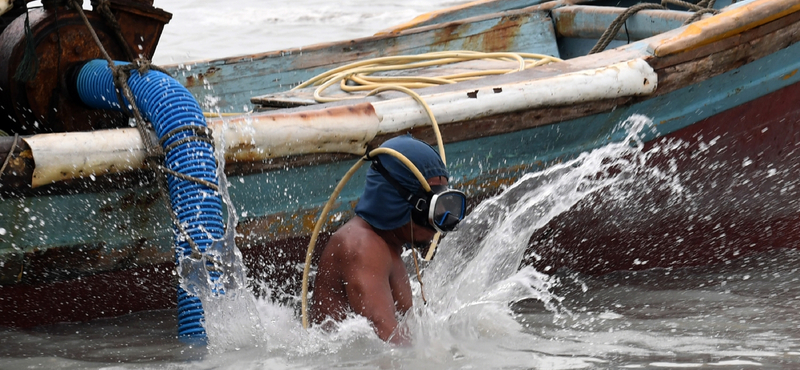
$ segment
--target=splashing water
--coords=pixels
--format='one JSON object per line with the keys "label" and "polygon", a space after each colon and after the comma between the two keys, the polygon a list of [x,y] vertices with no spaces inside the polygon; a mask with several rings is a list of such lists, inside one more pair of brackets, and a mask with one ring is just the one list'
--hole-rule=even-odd
{"label": "splashing water", "polygon": [[[459,231],[449,234],[440,247],[436,260],[424,270],[425,294],[432,299],[424,305],[416,288],[414,311],[404,320],[414,339],[413,351],[422,359],[459,358],[463,356],[480,357],[468,354],[470,346],[480,352],[493,351],[525,335],[508,303],[529,299],[538,300],[557,316],[568,313],[559,306],[561,298],[551,293],[553,279],[528,266],[520,267],[532,233],[591,193],[622,183],[633,176],[645,159],[642,141],[638,138],[652,123],[645,116],[633,116],[618,127],[627,133],[625,140],[582,154],[574,160],[553,166],[543,171],[526,175],[499,195],[480,204],[464,222]],[[197,284],[206,312],[210,342],[216,352],[245,347],[267,346],[270,352],[301,358],[323,352],[347,357],[346,348],[359,347],[358,356],[363,356],[363,348],[370,348],[381,353],[384,348],[365,319],[357,316],[339,324],[337,332],[327,333],[314,329],[307,331],[301,328],[292,308],[266,301],[256,303],[244,281],[245,274],[240,254],[233,243],[233,235],[228,235],[223,243],[215,243],[210,253],[224,263],[226,272],[223,278],[226,294],[221,296],[213,295],[209,284]],[[229,230],[234,230],[236,212],[229,208]],[[204,271],[203,263],[194,263],[190,271]],[[487,339],[499,339],[494,349],[487,345]],[[226,204],[231,203],[224,191]],[[186,275],[186,280],[197,279]]]}
{"label": "splashing water", "polygon": [[[420,299],[415,300],[414,312],[406,321],[412,331],[418,353],[429,359],[441,359],[443,353],[455,353],[451,357],[467,356],[475,359],[508,347],[525,334],[510,307],[509,303],[525,300],[538,300],[556,317],[570,313],[559,306],[562,299],[551,292],[555,280],[529,266],[520,266],[526,253],[531,235],[551,220],[594,192],[618,186],[634,178],[641,178],[642,167],[647,155],[643,150],[643,143],[640,138],[644,130],[653,126],[647,117],[636,115],[623,122],[618,129],[627,132],[625,140],[582,154],[574,160],[553,166],[541,172],[527,174],[501,194],[482,203],[467,217],[458,231],[448,235],[441,245],[435,262],[431,263],[424,272],[424,290],[429,300],[426,306]],[[465,347],[470,347],[482,354],[467,354]],[[492,361],[497,361],[497,355],[491,355]],[[570,367],[576,364],[563,364]]]}
{"label": "splashing water", "polygon": [[[201,299],[205,316],[205,327],[209,340],[209,352],[217,353],[251,347],[263,347],[267,344],[263,326],[257,311],[255,298],[248,288],[247,277],[247,270],[242,261],[242,255],[235,242],[236,226],[238,222],[238,217],[228,191],[229,184],[224,171],[224,152],[219,150],[214,152],[217,157],[217,174],[219,181],[219,192],[223,202],[227,208],[228,215],[225,235],[220,239],[213,242],[201,259],[195,260],[188,256],[181,259],[177,271],[181,279],[180,284],[183,289]],[[221,277],[213,283],[209,277],[208,270],[210,265],[223,271]],[[214,147],[225,148],[224,135],[219,135]],[[223,133],[227,128],[227,121],[223,126]]]}

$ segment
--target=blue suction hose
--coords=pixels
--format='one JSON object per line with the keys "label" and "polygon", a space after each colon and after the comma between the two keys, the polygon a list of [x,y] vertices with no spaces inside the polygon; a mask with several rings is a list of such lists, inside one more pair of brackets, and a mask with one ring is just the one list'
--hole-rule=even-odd
{"label": "blue suction hose", "polygon": [[[154,69],[141,76],[136,70],[132,70],[128,83],[144,118],[152,123],[165,149],[171,144],[196,135],[192,128],[207,126],[203,113],[196,100],[189,91],[170,76]],[[212,243],[213,239],[221,239],[224,234],[222,203],[219,193],[201,184],[167,175],[171,205],[181,224],[203,254]],[[85,64],[76,75],[75,87],[80,98],[88,106],[99,109],[110,109],[122,111],[110,68],[106,60],[94,60]],[[188,139],[166,152],[166,167],[177,172],[218,184],[216,164],[213,147],[210,143]],[[204,343],[207,339],[204,327],[204,312],[201,300],[178,286],[178,333],[181,338],[196,343]],[[190,255],[192,251],[188,242],[176,231],[176,260]],[[209,276],[212,284],[220,279],[221,272],[211,269]],[[220,288],[216,292],[224,295]],[[114,62],[118,64],[128,64],[125,62]],[[161,140],[172,132],[168,138]]]}

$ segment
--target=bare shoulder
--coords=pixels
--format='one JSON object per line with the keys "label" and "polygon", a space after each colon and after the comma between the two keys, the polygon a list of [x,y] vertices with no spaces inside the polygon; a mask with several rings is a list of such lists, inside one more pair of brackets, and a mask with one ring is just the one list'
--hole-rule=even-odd
{"label": "bare shoulder", "polygon": [[365,264],[364,263],[391,263],[391,255],[385,241],[374,231],[370,225],[360,218],[356,217],[348,222],[335,233],[332,236],[325,250],[341,262]]}

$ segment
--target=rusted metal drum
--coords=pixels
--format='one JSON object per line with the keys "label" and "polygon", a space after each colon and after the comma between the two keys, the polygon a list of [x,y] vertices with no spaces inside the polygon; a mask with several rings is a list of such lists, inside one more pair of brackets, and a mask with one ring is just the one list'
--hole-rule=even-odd
{"label": "rusted metal drum", "polygon": [[[22,64],[28,41],[25,30],[26,15],[22,14],[12,21],[0,35],[0,128],[8,133],[31,134],[50,132],[81,131],[129,126],[125,113],[92,109],[82,104],[68,85],[69,75],[85,62],[104,57],[78,12],[65,6],[45,6],[44,8],[30,9],[27,15],[39,70],[28,82],[20,81],[14,76]],[[139,55],[149,59],[154,52],[164,24],[171,18],[171,14],[155,8],[146,3],[119,0],[111,3],[111,9],[121,27],[121,32],[127,44],[123,46],[116,36],[113,29],[98,11],[87,11],[86,15],[111,58],[117,60],[129,60],[124,48],[129,48]]]}

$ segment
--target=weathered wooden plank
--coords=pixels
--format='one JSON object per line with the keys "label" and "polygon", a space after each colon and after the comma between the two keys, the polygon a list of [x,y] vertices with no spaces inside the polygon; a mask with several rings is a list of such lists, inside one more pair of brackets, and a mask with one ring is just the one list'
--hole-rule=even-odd
{"label": "weathered wooden plank", "polygon": [[[659,85],[655,95],[664,94],[716,76],[774,53],[800,41],[800,12],[793,15],[757,28],[748,33],[732,37],[722,45],[699,49],[692,55],[698,58],[678,64],[674,63],[686,57],[679,55],[652,59],[651,65],[657,66]],[[724,44],[730,48],[703,56],[706,53],[722,47]]]}
{"label": "weathered wooden plank", "polygon": [[[790,26],[795,23],[800,22],[800,12],[796,12],[789,15],[755,28],[747,32],[740,33],[714,43],[696,48],[692,50],[661,57],[653,58],[651,64],[654,68],[659,69],[687,62],[688,61],[705,57],[716,53],[720,53],[746,43],[753,43],[753,40],[759,39],[766,36],[771,40],[775,40],[775,36],[769,36],[772,34]],[[776,50],[779,45],[763,45],[761,46]]]}
{"label": "weathered wooden plank", "polygon": [[735,6],[716,16],[693,23],[685,28],[683,32],[669,39],[652,43],[651,48],[654,55],[661,57],[687,51],[720,41],[800,11],[800,4],[795,0],[773,0],[771,1],[753,1],[740,6]]}

